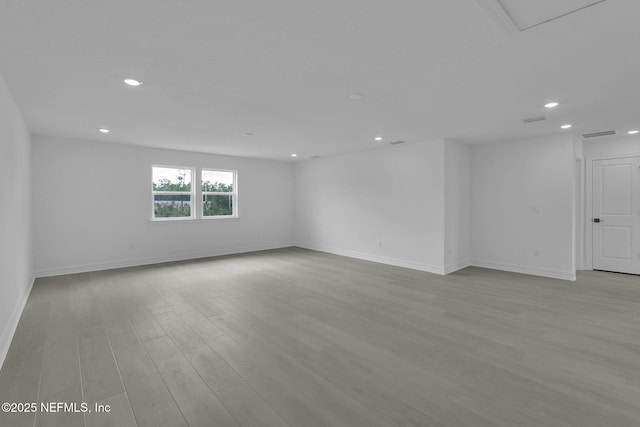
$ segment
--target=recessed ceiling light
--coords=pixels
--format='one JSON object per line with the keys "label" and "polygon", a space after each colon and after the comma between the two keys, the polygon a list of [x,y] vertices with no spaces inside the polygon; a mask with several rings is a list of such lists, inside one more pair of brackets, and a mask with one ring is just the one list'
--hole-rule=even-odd
{"label": "recessed ceiling light", "polygon": [[124,83],[130,86],[135,86],[133,87],[139,86],[143,83],[141,81],[129,78],[126,79],[124,79]]}
{"label": "recessed ceiling light", "polygon": [[373,139],[376,141],[381,141],[383,138],[380,136],[378,136]]}
{"label": "recessed ceiling light", "polygon": [[633,130],[626,132],[631,135],[636,134],[640,132],[639,130]]}
{"label": "recessed ceiling light", "polygon": [[572,125],[570,124],[564,124],[566,125],[562,125],[561,128],[564,129],[568,129],[572,127]]}
{"label": "recessed ceiling light", "polygon": [[354,93],[350,95],[349,94],[349,98],[353,100],[359,100],[363,98],[365,96],[363,95],[358,93]]}
{"label": "recessed ceiling light", "polygon": [[101,128],[100,127],[99,132],[104,133],[105,133],[105,134],[110,132],[110,130],[105,128]]}
{"label": "recessed ceiling light", "polygon": [[295,154],[291,154],[291,157],[297,157],[297,154],[293,153]]}
{"label": "recessed ceiling light", "polygon": [[560,104],[557,102],[550,102],[544,105],[546,106],[544,107],[549,108],[553,108],[558,106]]}

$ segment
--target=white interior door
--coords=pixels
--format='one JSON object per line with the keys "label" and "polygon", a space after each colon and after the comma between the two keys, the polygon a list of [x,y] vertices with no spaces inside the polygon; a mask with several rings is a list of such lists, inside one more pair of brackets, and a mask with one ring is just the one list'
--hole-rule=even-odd
{"label": "white interior door", "polygon": [[640,274],[640,157],[630,157],[630,158],[598,160],[593,162],[593,217],[592,221],[593,245],[593,269],[636,274]]}

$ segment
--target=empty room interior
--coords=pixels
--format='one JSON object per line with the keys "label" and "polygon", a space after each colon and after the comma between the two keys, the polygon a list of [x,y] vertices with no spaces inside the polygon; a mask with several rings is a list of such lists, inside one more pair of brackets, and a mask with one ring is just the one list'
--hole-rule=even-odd
{"label": "empty room interior", "polygon": [[1,0],[0,13],[0,426],[241,426],[638,427],[640,422],[640,2],[636,0],[456,0],[200,1],[138,0],[84,1]]}

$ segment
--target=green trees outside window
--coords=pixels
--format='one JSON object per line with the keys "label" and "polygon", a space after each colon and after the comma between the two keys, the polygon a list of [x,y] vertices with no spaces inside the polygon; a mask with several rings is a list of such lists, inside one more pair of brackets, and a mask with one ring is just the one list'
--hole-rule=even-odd
{"label": "green trees outside window", "polygon": [[234,197],[235,173],[231,171],[210,170],[202,169],[202,183],[201,187],[202,193],[202,217],[223,216],[230,216],[234,215]]}
{"label": "green trees outside window", "polygon": [[193,169],[183,168],[156,167],[152,167],[153,180],[154,218],[172,218],[183,217],[188,218],[192,217],[192,181]]}
{"label": "green trees outside window", "polygon": [[201,195],[202,207],[201,214],[196,212],[194,202],[195,189],[192,185],[195,170],[191,168],[183,168],[163,166],[152,166],[153,219],[180,218],[189,219],[202,215],[202,218],[213,217],[236,216],[235,200],[237,196],[235,187],[236,179],[236,172],[232,171],[205,169],[201,169],[201,186],[197,194]]}

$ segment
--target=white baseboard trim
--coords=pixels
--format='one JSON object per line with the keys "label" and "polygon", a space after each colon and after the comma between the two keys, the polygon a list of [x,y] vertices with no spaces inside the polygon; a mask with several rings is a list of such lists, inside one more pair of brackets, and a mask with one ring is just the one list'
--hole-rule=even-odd
{"label": "white baseboard trim", "polygon": [[506,271],[525,274],[572,281],[576,281],[576,273],[568,271],[552,270],[526,266],[508,264],[498,263],[481,260],[472,260],[470,265],[485,268]]}
{"label": "white baseboard trim", "polygon": [[444,273],[446,275],[462,269],[468,267],[472,265],[470,261],[463,261],[458,263],[447,266],[445,266]]}
{"label": "white baseboard trim", "polygon": [[0,369],[2,368],[20,319],[34,283],[36,278],[37,277],[33,276],[30,283],[16,305],[9,319],[0,333]]}
{"label": "white baseboard trim", "polygon": [[374,262],[406,268],[442,275],[445,275],[444,267],[436,265],[428,264],[377,255],[356,251],[336,248],[306,243],[298,242],[294,245],[301,248],[323,252]]}
{"label": "white baseboard trim", "polygon": [[219,256],[285,248],[295,246],[291,241],[287,243],[281,243],[242,247],[228,248],[216,250],[200,252],[192,252],[159,257],[140,258],[110,262],[86,264],[51,268],[36,269],[36,278],[88,272],[130,267],[171,262],[181,261]]}
{"label": "white baseboard trim", "polygon": [[349,250],[335,248],[312,244],[297,242],[296,246],[307,249],[323,252],[390,265],[428,272],[442,275],[446,275],[462,269],[471,266],[538,276],[571,281],[576,281],[576,273],[556,270],[543,269],[532,267],[508,264],[496,263],[480,260],[463,261],[458,263],[443,267],[427,264],[397,259]]}

